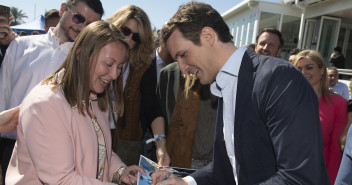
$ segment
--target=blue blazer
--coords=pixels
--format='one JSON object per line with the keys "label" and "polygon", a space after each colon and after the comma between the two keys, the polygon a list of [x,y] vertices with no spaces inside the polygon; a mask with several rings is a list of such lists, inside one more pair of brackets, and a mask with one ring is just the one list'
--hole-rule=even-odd
{"label": "blue blazer", "polygon": [[[318,107],[318,100],[316,94],[307,80],[293,65],[282,59],[259,55],[248,49],[243,56],[238,77],[234,133],[237,178],[239,185],[265,184],[272,185],[295,184],[306,184],[323,185],[330,184],[326,168],[322,145],[322,138]],[[214,147],[214,155],[213,162],[206,167],[192,174],[198,185],[213,184],[235,184],[232,167],[228,158],[223,137],[222,110],[222,105],[219,105]]]}
{"label": "blue blazer", "polygon": [[335,185],[351,185],[352,183],[352,128],[351,125],[348,131],[345,147],[342,159],[338,173],[337,177],[335,181]]}

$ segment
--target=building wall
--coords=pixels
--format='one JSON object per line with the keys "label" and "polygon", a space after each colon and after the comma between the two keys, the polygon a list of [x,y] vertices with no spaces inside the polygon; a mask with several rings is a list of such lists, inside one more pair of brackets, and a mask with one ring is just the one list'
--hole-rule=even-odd
{"label": "building wall", "polygon": [[233,41],[237,48],[238,47],[253,43],[255,43],[255,36],[253,41],[253,36],[255,28],[255,22],[257,21],[258,17],[258,13],[254,10],[248,9],[248,11],[243,11],[239,13],[227,20],[225,20],[228,25],[230,29],[230,31],[233,36]]}

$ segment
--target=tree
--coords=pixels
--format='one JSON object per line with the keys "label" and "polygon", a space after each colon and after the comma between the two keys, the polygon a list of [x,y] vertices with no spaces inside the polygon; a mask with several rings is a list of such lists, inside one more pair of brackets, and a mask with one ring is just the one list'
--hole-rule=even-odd
{"label": "tree", "polygon": [[12,7],[11,6],[10,11],[12,17],[13,15],[14,19],[11,23],[11,26],[17,25],[23,23],[23,18],[28,18],[28,16],[23,12],[17,8],[16,7]]}

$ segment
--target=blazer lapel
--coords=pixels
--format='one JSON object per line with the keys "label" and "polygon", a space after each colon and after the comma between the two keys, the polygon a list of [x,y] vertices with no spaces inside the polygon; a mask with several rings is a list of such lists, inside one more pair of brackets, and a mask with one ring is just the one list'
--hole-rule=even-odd
{"label": "blazer lapel", "polygon": [[[240,145],[240,140],[238,131],[241,130],[241,125],[247,117],[252,113],[247,111],[249,110],[248,106],[252,106],[249,100],[251,98],[253,89],[253,85],[256,72],[256,68],[259,64],[257,55],[253,52],[248,50],[243,55],[242,61],[239,72],[237,88],[236,104],[235,115],[234,137],[235,147]],[[236,160],[240,160],[242,156],[239,156],[235,151]],[[240,169],[238,165],[237,171]]]}

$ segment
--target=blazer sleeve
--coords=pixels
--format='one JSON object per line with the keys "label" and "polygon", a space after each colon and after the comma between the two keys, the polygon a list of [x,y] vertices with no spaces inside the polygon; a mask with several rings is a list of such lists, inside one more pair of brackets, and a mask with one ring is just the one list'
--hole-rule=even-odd
{"label": "blazer sleeve", "polygon": [[150,125],[153,121],[153,120],[160,116],[162,116],[161,109],[158,99],[156,91],[156,79],[154,79],[153,72],[151,67],[149,67],[145,72],[142,77],[140,84],[140,87],[143,110],[144,110],[147,121],[147,127],[149,128],[152,126]]}
{"label": "blazer sleeve", "polygon": [[291,65],[278,64],[275,66],[269,66],[270,69],[263,70],[256,78],[260,79],[256,85],[255,95],[259,100],[259,108],[261,116],[264,120],[269,136],[271,140],[277,168],[276,174],[259,184],[277,185],[282,184],[325,184],[325,181],[321,183],[321,176],[327,176],[322,147],[322,138],[317,96],[311,86],[302,74]]}
{"label": "blazer sleeve", "polygon": [[196,180],[197,184],[203,184],[212,185],[216,185],[216,182],[214,181],[213,172],[213,161],[206,166],[205,167],[198,170],[190,175],[192,177]]}
{"label": "blazer sleeve", "polygon": [[335,97],[334,104],[335,102],[334,109],[334,119],[331,138],[330,140],[329,149],[328,154],[329,152],[329,157],[327,161],[326,160],[327,166],[329,166],[328,171],[330,178],[330,179],[334,180],[336,178],[339,168],[342,156],[340,149],[339,139],[345,127],[347,120],[347,101],[340,96],[338,95],[334,95]]}
{"label": "blazer sleeve", "polygon": [[113,183],[102,182],[96,179],[90,178],[86,176],[79,175],[75,170],[75,165],[74,156],[75,150],[73,144],[71,132],[66,123],[64,116],[58,112],[56,108],[51,104],[45,101],[33,104],[29,107],[25,107],[21,112],[20,119],[20,123],[24,122],[28,124],[21,124],[21,130],[23,132],[25,143],[27,147],[29,155],[36,169],[36,172],[40,180],[44,184],[63,184],[67,185],[82,184],[88,185],[99,184],[111,184]]}
{"label": "blazer sleeve", "polygon": [[340,167],[338,173],[335,183],[337,185],[346,184],[352,184],[352,175],[351,177],[352,169],[352,127],[350,127],[348,131],[346,143],[342,159]]}

